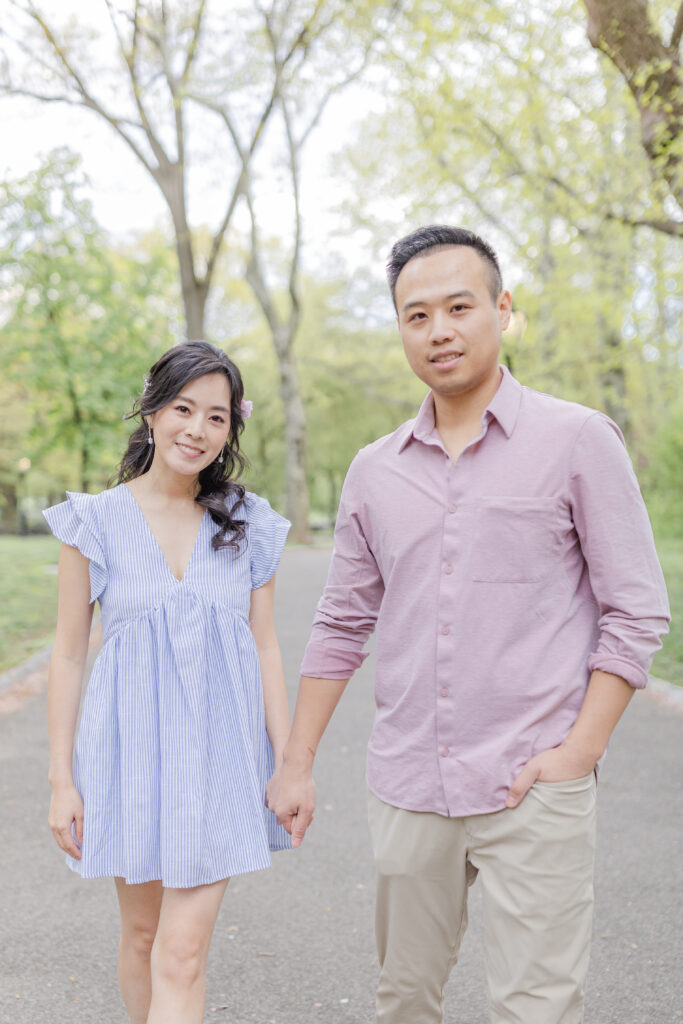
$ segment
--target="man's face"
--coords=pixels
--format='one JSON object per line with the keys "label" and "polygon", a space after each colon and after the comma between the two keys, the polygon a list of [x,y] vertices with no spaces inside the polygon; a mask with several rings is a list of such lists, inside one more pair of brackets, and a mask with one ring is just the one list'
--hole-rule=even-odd
{"label": "man's face", "polygon": [[491,296],[488,263],[472,247],[458,246],[413,259],[405,265],[398,277],[395,290],[399,329],[408,361],[414,373],[438,395],[454,396],[486,387],[497,377],[501,333],[510,322],[511,300],[508,292],[502,292],[495,302]]}

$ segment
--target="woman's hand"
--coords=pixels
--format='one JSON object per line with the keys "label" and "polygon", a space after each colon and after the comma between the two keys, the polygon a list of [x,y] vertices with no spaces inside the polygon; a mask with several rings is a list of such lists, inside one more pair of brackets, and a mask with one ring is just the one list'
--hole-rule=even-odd
{"label": "woman's hand", "polygon": [[[63,850],[75,859],[81,859],[80,847],[83,840],[83,819],[84,815],[82,798],[73,784],[53,786],[48,819],[49,825],[58,844]],[[74,841],[72,828],[75,824],[76,841]]]}
{"label": "woman's hand", "polygon": [[276,816],[278,821],[292,837],[293,847],[299,847],[303,841],[306,831],[313,819],[316,800],[315,784],[310,769],[294,769],[285,762],[274,772],[266,787],[266,805]]}

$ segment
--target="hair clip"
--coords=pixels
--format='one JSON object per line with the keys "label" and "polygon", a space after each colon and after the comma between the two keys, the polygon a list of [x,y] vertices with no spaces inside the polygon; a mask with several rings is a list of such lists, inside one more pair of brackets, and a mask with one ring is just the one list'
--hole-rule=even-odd
{"label": "hair clip", "polygon": [[245,419],[250,417],[252,413],[253,407],[253,402],[249,400],[242,399],[240,405],[240,410],[243,418]]}

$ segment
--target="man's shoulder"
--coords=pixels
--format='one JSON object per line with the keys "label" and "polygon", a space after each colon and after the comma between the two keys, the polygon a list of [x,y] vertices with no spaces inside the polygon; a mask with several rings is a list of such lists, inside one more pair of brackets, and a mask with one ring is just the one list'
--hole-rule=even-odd
{"label": "man's shoulder", "polygon": [[522,385],[523,406],[524,413],[539,425],[551,430],[557,430],[566,439],[577,436],[589,422],[606,424],[620,434],[619,428],[604,412],[578,402],[566,399]]}
{"label": "man's shoulder", "polygon": [[415,417],[406,421],[390,433],[380,437],[361,448],[354,457],[350,467],[356,471],[368,468],[372,469],[379,462],[383,462],[389,457],[398,454],[404,441],[410,436],[415,423]]}

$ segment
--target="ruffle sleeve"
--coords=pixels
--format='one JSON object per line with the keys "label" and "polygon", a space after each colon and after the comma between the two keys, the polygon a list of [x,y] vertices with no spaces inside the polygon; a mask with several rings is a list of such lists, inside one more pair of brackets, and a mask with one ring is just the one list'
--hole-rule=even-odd
{"label": "ruffle sleeve", "polygon": [[90,598],[91,603],[100,597],[106,586],[108,577],[105,557],[94,505],[97,496],[81,493],[67,492],[67,501],[44,510],[43,514],[52,532],[60,541],[79,550],[89,561],[90,587],[91,591]]}
{"label": "ruffle sleeve", "polygon": [[247,491],[245,498],[247,512],[251,582],[252,589],[256,589],[266,584],[277,571],[288,532],[291,525],[289,521],[274,511],[266,499]]}

